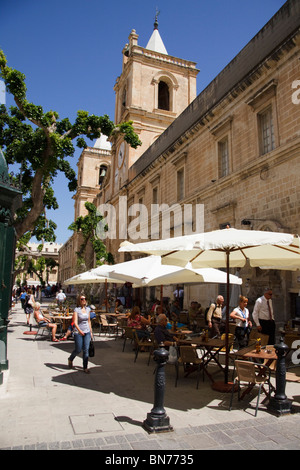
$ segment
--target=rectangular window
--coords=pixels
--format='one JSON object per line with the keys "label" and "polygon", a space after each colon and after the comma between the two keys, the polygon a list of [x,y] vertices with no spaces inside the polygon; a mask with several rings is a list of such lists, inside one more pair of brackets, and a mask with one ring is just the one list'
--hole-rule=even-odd
{"label": "rectangular window", "polygon": [[226,137],[218,143],[218,155],[219,173],[219,177],[221,178],[227,176],[229,173],[229,152],[228,137]]}
{"label": "rectangular window", "polygon": [[183,168],[177,172],[177,200],[182,200],[184,197],[184,170]]}
{"label": "rectangular window", "polygon": [[156,186],[154,189],[153,187],[152,196],[152,203],[154,204],[158,204],[158,189]]}
{"label": "rectangular window", "polygon": [[275,139],[273,121],[272,110],[271,106],[263,112],[259,114],[260,135],[261,153],[262,155],[269,152],[275,148]]}

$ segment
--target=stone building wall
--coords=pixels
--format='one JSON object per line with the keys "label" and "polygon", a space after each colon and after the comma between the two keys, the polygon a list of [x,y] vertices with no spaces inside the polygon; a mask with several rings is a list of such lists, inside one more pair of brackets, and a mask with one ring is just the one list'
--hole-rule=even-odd
{"label": "stone building wall", "polygon": [[[299,61],[300,29],[300,4],[295,0],[289,0],[277,13],[221,72],[143,153],[128,169],[127,178],[113,196],[112,190],[114,179],[113,170],[95,199],[96,206],[105,203],[112,204],[116,211],[117,238],[107,240],[107,246],[118,262],[128,259],[129,255],[119,254],[118,250],[121,240],[130,239],[127,227],[134,226],[138,212],[129,217],[128,212],[133,205],[140,203],[148,210],[148,217],[135,226],[133,242],[162,236],[162,226],[158,232],[151,232],[151,203],[166,204],[169,208],[176,204],[182,208],[184,204],[203,205],[205,231],[217,229],[228,223],[237,228],[278,231],[300,233],[300,195],[300,103],[292,99],[295,85],[300,79]],[[273,288],[276,314],[282,323],[295,313],[295,297],[300,289],[300,281],[297,272],[252,269],[245,267],[239,272],[243,279],[242,292],[249,296],[251,306],[264,287],[270,284]],[[195,298],[205,306],[215,297],[221,286],[185,286],[185,307]],[[171,216],[170,236],[180,234],[181,218]],[[263,149],[262,128],[269,132],[272,126],[271,148]],[[121,214],[127,226],[120,226],[120,197],[126,198],[125,214]],[[198,221],[194,217],[191,229],[195,230]],[[244,220],[248,220],[248,225],[241,225]],[[141,239],[136,238],[139,230],[141,234]],[[112,150],[112,163],[116,157]],[[127,235],[120,236],[119,229]],[[224,147],[228,156],[224,158]]]}

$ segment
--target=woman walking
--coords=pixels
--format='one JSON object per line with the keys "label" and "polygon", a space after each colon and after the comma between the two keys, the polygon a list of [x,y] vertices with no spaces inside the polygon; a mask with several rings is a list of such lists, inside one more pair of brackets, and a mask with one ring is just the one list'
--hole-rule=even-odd
{"label": "woman walking", "polygon": [[239,306],[234,309],[230,314],[230,318],[234,319],[236,324],[235,335],[238,342],[239,348],[240,349],[248,345],[249,337],[250,332],[252,328],[252,322],[250,321],[250,317],[248,307],[247,309],[248,300],[249,299],[242,295],[239,298]]}
{"label": "woman walking", "polygon": [[35,299],[31,289],[28,289],[25,297],[24,306],[24,311],[26,315],[27,323],[28,326],[30,323],[30,319],[31,315],[33,312],[35,303]]}
{"label": "woman walking", "polygon": [[75,308],[73,315],[72,322],[74,325],[74,332],[75,348],[68,360],[68,364],[71,369],[73,366],[73,361],[76,356],[80,354],[81,351],[83,351],[83,368],[85,373],[89,373],[88,365],[89,349],[90,342],[93,338],[90,317],[90,308],[86,306],[86,299],[84,295],[81,295],[77,300],[77,308]]}

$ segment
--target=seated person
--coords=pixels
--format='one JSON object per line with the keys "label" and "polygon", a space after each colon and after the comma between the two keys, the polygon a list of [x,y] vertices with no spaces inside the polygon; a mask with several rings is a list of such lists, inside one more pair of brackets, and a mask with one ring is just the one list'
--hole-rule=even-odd
{"label": "seated person", "polygon": [[163,312],[163,308],[160,303],[158,306],[157,304],[154,310],[154,316],[153,314],[152,319],[153,323],[156,323],[157,321],[157,316],[165,312]]}
{"label": "seated person", "polygon": [[160,305],[160,301],[157,299],[156,299],[151,308],[151,314],[154,314],[157,306]]}
{"label": "seated person", "polygon": [[168,320],[165,314],[160,314],[157,318],[157,325],[154,331],[154,336],[156,341],[159,345],[162,344],[166,347],[170,346],[175,345],[176,341],[178,341],[178,338],[171,333],[169,329],[166,328]]}
{"label": "seated person", "polygon": [[68,337],[72,336],[74,329],[74,322],[72,322],[69,326],[65,334],[64,335],[60,340],[60,341],[64,341],[68,339]]}
{"label": "seated person", "polygon": [[158,315],[162,313],[165,313],[165,309],[164,308],[161,304],[162,303],[160,303],[156,305],[154,311],[154,316],[156,319]]}
{"label": "seated person", "polygon": [[179,301],[175,300],[172,305],[170,311],[170,320],[173,321],[177,322],[180,321],[180,314],[181,310],[180,309],[180,305]]}
{"label": "seated person", "polygon": [[193,328],[196,326],[196,319],[198,312],[198,303],[195,301],[191,301],[191,304],[189,308],[188,312],[190,327]]}
{"label": "seated person", "polygon": [[196,301],[192,301],[188,312],[190,328],[196,331],[201,324],[204,326],[205,321],[204,310],[200,303]]}
{"label": "seated person", "polygon": [[150,325],[150,318],[143,317],[141,314],[140,309],[138,306],[134,306],[127,320],[127,325],[130,327],[135,329],[137,333],[138,338],[141,339],[147,339],[150,337],[150,333],[146,328],[147,325]]}
{"label": "seated person", "polygon": [[123,313],[124,311],[124,307],[120,299],[118,298],[116,299],[115,308],[115,313]]}
{"label": "seated person", "polygon": [[58,342],[59,340],[55,338],[57,327],[56,323],[51,323],[50,320],[43,316],[43,315],[40,310],[41,304],[38,302],[36,302],[34,308],[34,317],[39,327],[40,326],[46,326],[52,330],[52,341],[54,342]]}
{"label": "seated person", "polygon": [[96,318],[96,312],[95,314],[96,307],[93,305],[91,305],[89,306],[90,310],[90,318],[91,320],[95,318]]}

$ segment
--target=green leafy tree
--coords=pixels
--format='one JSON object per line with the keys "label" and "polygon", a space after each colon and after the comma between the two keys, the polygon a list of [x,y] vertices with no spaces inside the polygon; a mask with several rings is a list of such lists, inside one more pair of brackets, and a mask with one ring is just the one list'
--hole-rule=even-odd
{"label": "green leafy tree", "polygon": [[[81,233],[83,241],[77,254],[77,259],[78,265],[85,264],[85,258],[86,248],[90,242],[92,246],[96,257],[96,265],[103,264],[103,260],[104,260],[111,264],[114,262],[113,257],[111,253],[107,252],[106,247],[102,240],[98,238],[97,233],[97,228],[99,223],[103,220],[103,216],[98,213],[95,205],[86,201],[85,206],[88,212],[87,216],[79,216],[68,228],[74,232]],[[106,230],[109,228],[105,225],[104,230]]]}
{"label": "green leafy tree", "polygon": [[49,282],[49,275],[52,270],[53,269],[58,266],[58,264],[54,259],[43,257],[45,256],[41,256],[35,260],[31,260],[31,262],[28,269],[28,272],[34,272],[38,277],[40,281],[40,284],[43,286]]}
{"label": "green leafy tree", "polygon": [[130,144],[133,148],[137,148],[141,143],[132,126],[132,122],[126,122],[116,125],[111,121],[107,115],[102,116],[90,115],[85,111],[78,111],[76,121],[72,124],[68,118],[60,119],[57,112],[53,111],[44,112],[42,107],[29,102],[26,97],[25,75],[18,71],[7,66],[7,60],[2,50],[0,50],[0,77],[4,80],[7,91],[13,95],[16,106],[12,106],[8,112],[4,105],[0,105],[0,144],[8,164],[20,164],[20,173],[13,177],[21,183],[21,188],[24,196],[22,207],[16,212],[15,228],[18,239],[29,233],[38,240],[55,241],[55,233],[56,225],[52,220],[47,220],[46,209],[57,209],[58,205],[52,185],[58,172],[63,172],[68,181],[68,187],[71,192],[76,190],[77,183],[75,173],[66,157],[73,157],[75,149],[73,143],[76,138],[76,147],[83,148],[87,147],[84,136],[92,140],[100,137],[101,133],[109,137],[115,135],[122,134],[125,141]]}

